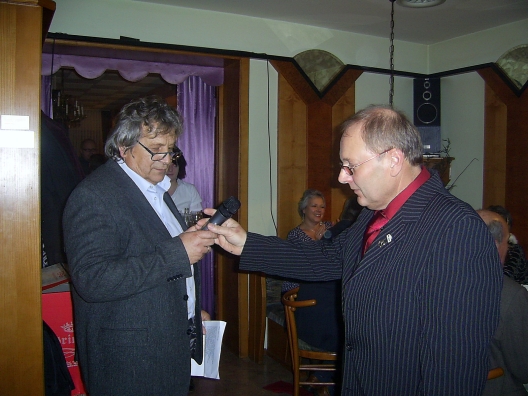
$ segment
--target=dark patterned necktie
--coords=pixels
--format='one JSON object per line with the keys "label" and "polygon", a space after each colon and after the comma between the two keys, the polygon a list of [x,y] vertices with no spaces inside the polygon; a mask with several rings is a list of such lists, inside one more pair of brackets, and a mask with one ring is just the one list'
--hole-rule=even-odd
{"label": "dark patterned necktie", "polygon": [[372,243],[376,238],[384,226],[388,221],[388,220],[384,215],[383,211],[376,211],[364,235],[363,254],[364,255]]}
{"label": "dark patterned necktie", "polygon": [[187,332],[189,336],[190,340],[190,345],[191,357],[195,357],[196,346],[197,334],[197,330],[195,322],[194,317],[188,320],[188,324],[189,326]]}

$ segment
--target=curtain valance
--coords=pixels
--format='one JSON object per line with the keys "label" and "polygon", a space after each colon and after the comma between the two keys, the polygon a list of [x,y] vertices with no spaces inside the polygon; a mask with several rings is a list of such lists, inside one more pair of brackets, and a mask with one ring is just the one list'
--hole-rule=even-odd
{"label": "curtain valance", "polygon": [[150,73],[155,73],[160,74],[165,81],[171,84],[179,84],[186,80],[189,76],[199,76],[207,85],[216,86],[222,85],[223,81],[223,68],[216,66],[200,66],[184,64],[166,63],[122,59],[89,57],[74,55],[53,54],[53,70],[51,70],[52,66],[52,54],[47,53],[43,53],[42,58],[42,75],[46,76],[55,73],[62,67],[73,67],[79,75],[85,78],[92,79],[99,77],[107,70],[116,70],[125,79],[129,81],[134,82],[141,80]]}

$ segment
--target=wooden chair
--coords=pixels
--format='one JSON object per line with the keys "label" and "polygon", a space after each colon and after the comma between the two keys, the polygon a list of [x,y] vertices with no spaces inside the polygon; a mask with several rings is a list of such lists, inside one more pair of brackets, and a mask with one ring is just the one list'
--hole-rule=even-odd
{"label": "wooden chair", "polygon": [[317,350],[313,348],[298,339],[297,330],[294,312],[299,308],[313,306],[317,304],[315,299],[300,301],[296,301],[297,295],[299,288],[295,288],[285,293],[282,298],[282,302],[284,307],[291,358],[294,381],[294,396],[299,396],[301,385],[308,385],[313,387],[320,386],[330,386],[336,384],[333,382],[309,382],[300,380],[300,376],[301,372],[318,371],[336,371],[336,364],[311,364],[309,363],[303,364],[302,359],[311,359],[319,361],[337,361],[337,353]]}

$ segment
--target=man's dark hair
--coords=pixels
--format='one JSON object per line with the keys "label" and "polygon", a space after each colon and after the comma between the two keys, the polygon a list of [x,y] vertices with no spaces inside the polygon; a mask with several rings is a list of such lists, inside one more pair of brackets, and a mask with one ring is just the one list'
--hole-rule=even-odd
{"label": "man's dark hair", "polygon": [[186,168],[187,162],[185,159],[183,154],[181,154],[177,159],[176,161],[179,168],[177,178],[180,179],[184,179],[186,176]]}

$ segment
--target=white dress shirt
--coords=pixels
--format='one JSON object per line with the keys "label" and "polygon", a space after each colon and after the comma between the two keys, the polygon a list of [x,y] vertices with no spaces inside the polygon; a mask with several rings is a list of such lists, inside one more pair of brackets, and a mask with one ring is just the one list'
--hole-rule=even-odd
{"label": "white dress shirt", "polygon": [[[166,175],[162,181],[155,185],[146,180],[126,165],[121,159],[118,163],[128,176],[133,180],[160,218],[166,227],[172,237],[175,237],[184,231],[178,221],[163,200],[163,196],[170,186],[170,179]],[[186,283],[188,298],[187,302],[188,310],[188,318],[194,317],[196,296],[195,291],[195,286],[194,277],[186,278]],[[194,276],[194,269],[191,264],[191,272]]]}

